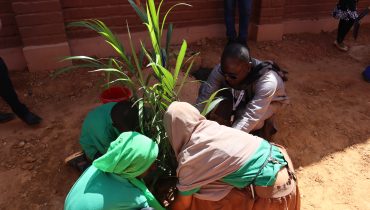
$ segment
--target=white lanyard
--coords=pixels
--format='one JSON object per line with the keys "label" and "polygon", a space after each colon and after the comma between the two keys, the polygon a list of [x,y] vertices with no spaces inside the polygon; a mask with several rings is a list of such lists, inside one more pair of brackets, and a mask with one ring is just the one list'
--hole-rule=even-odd
{"label": "white lanyard", "polygon": [[[244,90],[238,91],[237,91],[233,89],[232,88],[233,102],[233,111],[236,111],[236,109],[242,100],[244,96],[245,92]],[[235,100],[237,96],[237,100],[235,102]],[[237,95],[238,93],[238,97]]]}

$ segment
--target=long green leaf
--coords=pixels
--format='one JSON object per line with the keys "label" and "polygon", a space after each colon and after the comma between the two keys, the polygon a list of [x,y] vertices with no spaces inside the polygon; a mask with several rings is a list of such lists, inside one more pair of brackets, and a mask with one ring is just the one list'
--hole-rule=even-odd
{"label": "long green leaf", "polygon": [[[172,36],[173,30],[173,25],[174,24],[170,23],[167,30],[166,45],[166,49],[165,47],[167,58],[168,61],[169,59],[169,48]],[[169,65],[169,62],[167,62],[167,65]]]}
{"label": "long green leaf", "polygon": [[188,77],[190,71],[193,65],[194,61],[195,60],[193,60],[188,67],[182,80],[180,86],[177,91],[177,95],[180,95],[181,89],[182,91],[183,86],[186,81],[186,80]]}
{"label": "long green leaf", "polygon": [[173,9],[176,7],[181,5],[188,6],[192,7],[192,5],[184,3],[178,3],[174,5],[168,10],[167,11],[163,19],[161,29],[161,35],[163,32],[164,27],[167,17],[172,10]]}
{"label": "long green leaf", "polygon": [[177,58],[176,65],[174,73],[174,79],[176,83],[178,76],[180,70],[182,66],[182,65],[185,55],[187,48],[187,44],[185,40],[183,40],[183,42]]}
{"label": "long green leaf", "polygon": [[205,109],[204,111],[203,109],[202,115],[206,116],[206,115],[214,109],[220,102],[224,100],[224,98],[220,97],[218,98],[217,98],[210,103]]}
{"label": "long green leaf", "polygon": [[91,72],[115,72],[120,74],[126,77],[128,77],[125,73],[117,69],[111,68],[102,68],[104,69],[99,69],[88,71]]}
{"label": "long green leaf", "polygon": [[130,4],[133,8],[137,14],[144,23],[147,23],[148,22],[148,18],[146,14],[139,8],[133,0],[128,0]]}
{"label": "long green leaf", "polygon": [[141,65],[138,58],[137,57],[135,48],[132,42],[132,39],[129,27],[127,22],[126,21],[128,33],[129,38],[129,42],[132,50],[131,52],[134,59],[135,65],[136,63],[137,72],[139,76],[138,80],[141,84],[142,87],[144,84],[143,79],[144,81],[141,68]]}
{"label": "long green leaf", "polygon": [[159,41],[158,39],[159,33],[158,28],[159,30],[159,16],[158,16],[159,14],[157,13],[155,5],[154,0],[148,0],[149,5],[149,9],[152,19],[153,27],[156,34],[157,40],[158,41]]}
{"label": "long green leaf", "polygon": [[224,90],[229,89],[227,88],[224,88],[220,89],[216,91],[212,94],[211,95],[209,99],[201,103],[206,103],[206,104],[202,112],[200,113],[205,116],[207,112],[211,111],[211,109],[209,109],[209,107],[213,100],[214,100],[218,93]]}

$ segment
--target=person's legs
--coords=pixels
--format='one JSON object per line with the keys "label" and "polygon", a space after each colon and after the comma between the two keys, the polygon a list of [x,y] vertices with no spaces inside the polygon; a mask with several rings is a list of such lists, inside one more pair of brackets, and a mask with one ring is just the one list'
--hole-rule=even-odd
{"label": "person's legs", "polygon": [[241,44],[246,45],[248,36],[249,19],[250,17],[252,4],[252,0],[238,0],[239,14],[239,33],[238,40]]}
{"label": "person's legs", "polygon": [[2,58],[0,58],[0,95],[9,105],[15,114],[19,116],[23,116],[29,112],[29,111],[25,105],[20,102],[15,91],[11,81],[8,74],[8,70],[6,65]]}
{"label": "person's legs", "polygon": [[236,0],[224,0],[224,16],[226,28],[226,35],[229,41],[229,42],[237,40],[236,39],[235,20],[235,4]]}
{"label": "person's legs", "polygon": [[274,116],[272,116],[280,110],[285,105],[279,102],[272,102],[269,106],[267,111],[263,117],[251,132],[252,135],[258,136],[266,140],[271,141],[273,136],[273,135],[277,133],[277,129],[276,125],[274,121]]}
{"label": "person's legs", "polygon": [[40,117],[29,111],[27,107],[19,101],[18,97],[15,91],[11,81],[8,74],[8,69],[5,63],[1,57],[0,58],[0,95],[9,105],[15,114],[25,122],[30,125],[34,125],[40,123],[42,119]]}
{"label": "person's legs", "polygon": [[343,51],[348,51],[348,47],[343,43],[345,37],[350,30],[354,23],[354,20],[340,20],[338,25],[337,38],[335,42],[334,43],[338,49],[342,50]]}
{"label": "person's legs", "polygon": [[340,20],[338,26],[338,27],[337,41],[339,44],[342,43],[345,37],[350,30],[354,23],[354,21],[352,20]]}
{"label": "person's legs", "polygon": [[280,109],[283,105],[282,103],[278,102],[272,102],[269,106],[266,112],[262,118],[257,124],[254,128],[253,131],[260,129],[264,126],[266,120],[272,118],[273,115],[280,110]]}

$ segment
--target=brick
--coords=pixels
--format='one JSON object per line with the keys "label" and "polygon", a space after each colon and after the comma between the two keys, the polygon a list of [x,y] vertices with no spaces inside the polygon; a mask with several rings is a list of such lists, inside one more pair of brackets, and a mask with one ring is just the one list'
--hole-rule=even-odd
{"label": "brick", "polygon": [[[130,8],[127,6],[103,6],[105,7],[100,7],[80,8],[68,9],[64,10],[64,15],[66,20],[71,19],[81,19],[96,18],[110,16],[122,16],[122,17],[126,15],[134,15],[135,13],[134,11],[130,11]],[[128,10],[129,12],[124,12]]]}
{"label": "brick", "polygon": [[10,2],[0,2],[0,14],[3,13],[10,13],[12,12],[12,8]]}
{"label": "brick", "polygon": [[12,25],[8,26],[10,25],[3,27],[0,31],[0,37],[10,36],[14,36],[19,34],[16,26]]}
{"label": "brick", "polygon": [[129,5],[129,3],[128,1],[116,0],[103,0],[105,1],[97,0],[88,0],[90,1],[82,0],[62,0],[61,3],[63,8],[76,8],[96,6],[113,5]]}
{"label": "brick", "polygon": [[285,0],[275,0],[271,1],[271,7],[273,8],[280,7],[284,7],[285,3]]}
{"label": "brick", "polygon": [[261,17],[258,23],[261,24],[273,24],[280,23],[282,22],[282,18],[280,17]]}
{"label": "brick", "polygon": [[42,25],[46,24],[59,23],[63,23],[64,21],[63,17],[61,12],[54,12],[52,13],[42,13],[36,14],[18,15],[16,16],[16,20],[19,27],[28,26]]}
{"label": "brick", "polygon": [[16,23],[15,19],[14,14],[10,13],[5,13],[7,14],[0,14],[0,18],[2,22],[3,27],[4,26],[11,25],[16,25]]}
{"label": "brick", "polygon": [[10,48],[15,47],[21,46],[22,44],[22,42],[19,36],[12,36],[10,37],[0,37],[0,49]]}
{"label": "brick", "polygon": [[18,14],[26,14],[35,13],[46,12],[59,11],[61,10],[61,6],[60,5],[59,0],[51,0],[49,1],[42,1],[22,2],[15,2],[12,4],[14,12]]}
{"label": "brick", "polygon": [[53,34],[55,35],[51,35],[34,37],[23,38],[23,44],[26,46],[44,45],[50,44],[54,44],[61,43],[66,41],[66,38],[64,34],[63,35],[57,34]]}
{"label": "brick", "polygon": [[301,5],[290,5],[285,7],[285,12],[284,17],[288,19],[297,18],[308,18],[306,19],[318,17],[329,16],[334,6],[334,5],[329,4],[327,3],[323,3],[321,4]]}
{"label": "brick", "polygon": [[[261,8],[270,8],[271,6],[271,0],[260,0],[261,3],[260,4]],[[254,1],[253,3],[255,3]]]}
{"label": "brick", "polygon": [[34,37],[49,35],[54,35],[59,34],[57,35],[63,34],[65,33],[64,24],[60,23],[55,23],[57,24],[51,24],[34,26],[20,27],[19,26],[19,31],[22,37],[22,39]]}
{"label": "brick", "polygon": [[260,12],[261,17],[282,17],[284,14],[284,8],[264,8],[262,9],[261,10],[261,14]]}

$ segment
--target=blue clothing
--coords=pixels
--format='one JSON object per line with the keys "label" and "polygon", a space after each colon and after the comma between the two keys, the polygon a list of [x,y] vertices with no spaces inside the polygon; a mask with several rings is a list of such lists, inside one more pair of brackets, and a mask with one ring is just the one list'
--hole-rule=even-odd
{"label": "blue clothing", "polygon": [[[228,39],[233,40],[239,39],[239,41],[246,41],[248,35],[249,19],[251,12],[252,0],[224,0],[224,15],[226,27],[226,34],[228,38]],[[238,1],[239,13],[239,35],[238,38],[236,32],[235,27],[235,13],[236,1]]]}

